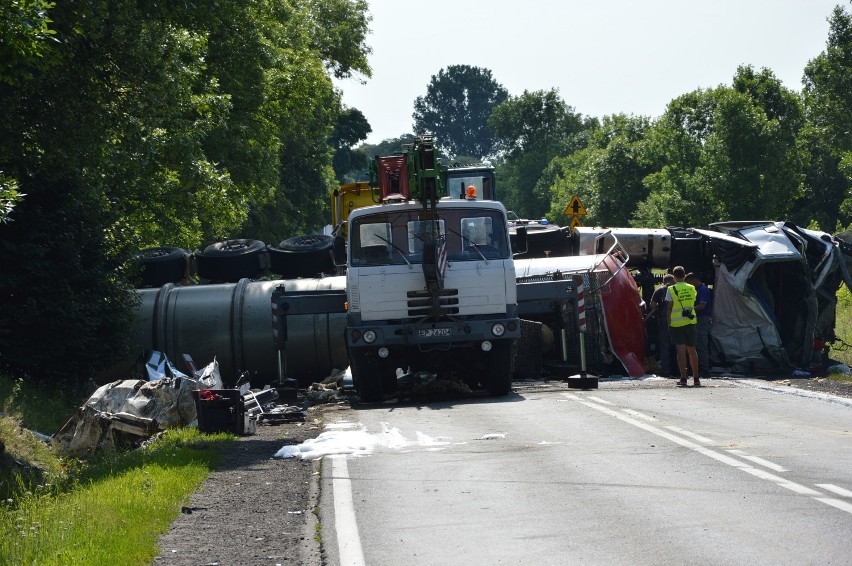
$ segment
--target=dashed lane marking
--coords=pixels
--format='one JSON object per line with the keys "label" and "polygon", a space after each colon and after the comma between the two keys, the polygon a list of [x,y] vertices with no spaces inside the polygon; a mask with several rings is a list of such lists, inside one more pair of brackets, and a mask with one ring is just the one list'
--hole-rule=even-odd
{"label": "dashed lane marking", "polygon": [[821,502],[852,514],[852,505],[848,502],[841,500],[833,498],[816,497],[815,499]]}
{"label": "dashed lane marking", "polygon": [[839,495],[846,497],[852,498],[852,491],[843,488],[832,484],[816,484],[816,486],[832,492]]}
{"label": "dashed lane marking", "polygon": [[638,411],[631,409],[626,408],[622,408],[622,412],[623,411],[631,415],[649,422],[656,422],[657,420],[656,418],[642,413]]}
{"label": "dashed lane marking", "polygon": [[774,483],[779,486],[799,494],[810,496],[817,501],[852,514],[852,504],[841,500],[825,497],[824,494],[811,488],[770,473],[765,470],[752,467],[747,463],[722,453],[715,451],[652,425],[630,417],[618,411],[596,403],[590,402],[585,398],[569,393],[563,393],[564,396],[588,407],[607,414],[634,426],[666,439],[754,476]]}
{"label": "dashed lane marking", "polygon": [[764,459],[757,456],[750,455],[738,449],[729,449],[728,452],[773,470],[777,472],[785,472],[789,470],[779,465]]}
{"label": "dashed lane marking", "polygon": [[693,439],[706,444],[716,444],[713,440],[693,432],[674,426],[667,426],[666,428],[682,435],[687,436]]}

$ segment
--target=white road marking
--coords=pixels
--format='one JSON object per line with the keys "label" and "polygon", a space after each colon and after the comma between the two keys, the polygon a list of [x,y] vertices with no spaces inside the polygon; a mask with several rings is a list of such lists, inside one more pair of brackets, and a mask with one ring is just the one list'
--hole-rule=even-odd
{"label": "white road marking", "polygon": [[815,497],[815,499],[821,502],[852,514],[852,505],[848,502],[839,499],[819,497]]}
{"label": "white road marking", "polygon": [[713,440],[695,433],[685,430],[679,427],[673,426],[668,426],[667,428],[678,433],[689,437],[699,441],[706,444],[716,444]]}
{"label": "white road marking", "polygon": [[636,420],[610,408],[586,400],[576,395],[565,393],[563,395],[588,407],[599,411],[673,442],[743,471],[758,478],[770,481],[779,486],[799,494],[812,496],[816,500],[841,510],[852,513],[852,504],[841,500],[823,497],[821,493],[808,487],[775,475],[761,469],[755,468],[735,458],[710,449],[665,431],[652,425]]}
{"label": "white road marking", "polygon": [[333,456],[332,461],[332,481],[334,505],[335,525],[337,536],[340,566],[365,566],[365,562],[355,515],[353,500],[346,456]]}
{"label": "white road marking", "polygon": [[594,396],[589,396],[586,398],[608,405],[613,405],[613,403],[598,397]]}
{"label": "white road marking", "polygon": [[843,488],[832,484],[815,484],[816,486],[827,490],[842,496],[852,498],[852,491]]}
{"label": "white road marking", "polygon": [[750,455],[738,449],[729,449],[728,452],[736,455],[778,472],[785,472],[789,470],[780,465],[774,463],[757,456]]}
{"label": "white road marking", "polygon": [[622,408],[622,412],[623,411],[629,414],[647,421],[657,421],[656,417],[649,416],[635,410],[626,408]]}
{"label": "white road marking", "polygon": [[759,478],[767,480],[777,484],[781,487],[788,489],[796,493],[804,495],[818,496],[822,495],[821,493],[808,487],[788,480],[770,473],[761,469],[747,466],[740,469]]}

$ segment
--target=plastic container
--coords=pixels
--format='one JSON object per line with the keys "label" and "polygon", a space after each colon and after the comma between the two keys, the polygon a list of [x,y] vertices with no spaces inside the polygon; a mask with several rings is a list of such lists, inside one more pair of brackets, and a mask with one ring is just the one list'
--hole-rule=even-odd
{"label": "plastic container", "polygon": [[199,390],[191,391],[195,404],[198,422],[198,428],[201,432],[210,433],[229,432],[242,435],[254,433],[251,418],[246,413],[242,397],[238,389],[224,389],[220,390],[208,390],[212,393],[220,396],[215,399],[202,399]]}

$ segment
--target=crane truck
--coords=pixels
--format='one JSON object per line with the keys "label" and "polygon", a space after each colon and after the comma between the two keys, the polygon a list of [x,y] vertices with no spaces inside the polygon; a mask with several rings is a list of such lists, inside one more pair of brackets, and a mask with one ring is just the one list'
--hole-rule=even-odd
{"label": "crane truck", "polygon": [[517,310],[516,276],[510,244],[506,209],[500,202],[476,198],[474,185],[462,195],[447,195],[438,152],[432,136],[420,136],[400,154],[375,158],[373,174],[381,196],[381,204],[356,208],[349,214],[346,251],[346,274],[347,326],[345,334],[354,385],[363,401],[375,402],[396,388],[397,368],[455,375],[472,387],[484,387],[491,395],[505,395],[511,390],[513,346],[521,331]]}

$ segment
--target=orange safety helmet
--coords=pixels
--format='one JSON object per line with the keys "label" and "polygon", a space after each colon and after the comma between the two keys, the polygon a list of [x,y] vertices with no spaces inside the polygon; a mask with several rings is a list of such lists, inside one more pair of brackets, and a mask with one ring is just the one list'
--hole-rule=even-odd
{"label": "orange safety helmet", "polygon": [[467,187],[466,191],[465,198],[469,200],[475,200],[477,196],[476,190],[476,186],[471,185]]}

